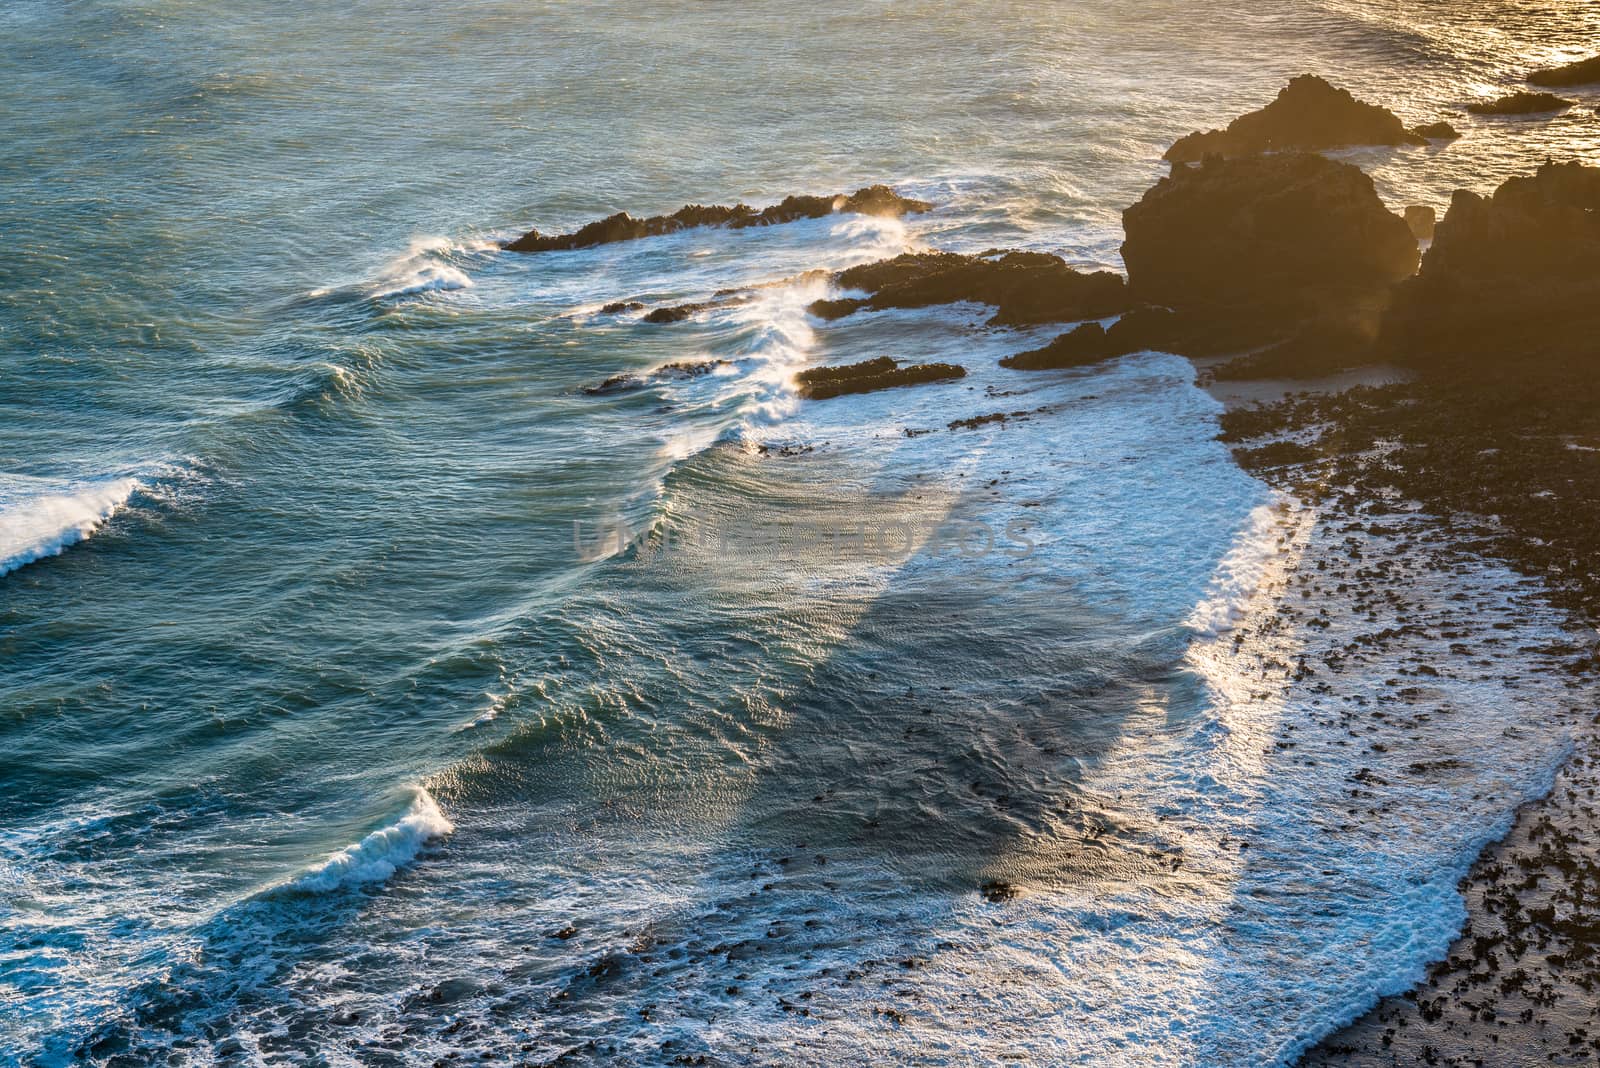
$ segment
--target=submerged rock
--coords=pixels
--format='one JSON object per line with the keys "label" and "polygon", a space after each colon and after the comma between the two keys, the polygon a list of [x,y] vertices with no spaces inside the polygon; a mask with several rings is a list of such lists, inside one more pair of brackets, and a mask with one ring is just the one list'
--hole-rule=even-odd
{"label": "submerged rock", "polygon": [[1383,344],[1395,359],[1425,368],[1523,376],[1546,372],[1593,373],[1597,363],[1595,338],[1600,336],[1600,169],[1578,165],[1545,163],[1534,175],[1509,179],[1490,198],[1458,190],[1436,232],[1419,274],[1399,288],[1383,325]]}
{"label": "submerged rock", "polygon": [[1308,321],[1361,324],[1371,335],[1393,285],[1415,272],[1419,257],[1417,242],[1403,219],[1384,208],[1371,179],[1356,167],[1308,153],[1224,159],[1212,156],[1197,167],[1178,167],[1123,213],[1126,239],[1122,249],[1132,297],[1144,303],[1169,308],[1179,317],[1169,328],[1184,355],[1207,355],[1240,350],[1292,337]]}
{"label": "submerged rock", "polygon": [[965,369],[957,365],[942,363],[919,364],[901,367],[890,357],[882,357],[845,366],[817,368],[801,372],[795,377],[801,396],[814,400],[965,377]]}
{"label": "submerged rock", "polygon": [[1062,322],[1116,315],[1128,306],[1125,282],[1115,272],[1080,272],[1068,266],[1059,256],[1030,251],[997,251],[975,256],[944,252],[912,253],[848,269],[835,277],[843,289],[866,291],[869,297],[816,301],[809,310],[824,319],[837,319],[862,309],[915,308],[964,301],[992,304],[997,310],[989,324],[999,326]]}
{"label": "submerged rock", "polygon": [[1488,116],[1512,116],[1565,111],[1573,106],[1573,102],[1549,93],[1535,93],[1520,91],[1492,101],[1471,103],[1467,107],[1467,111],[1474,114]]}
{"label": "submerged rock", "polygon": [[1235,119],[1225,130],[1193,133],[1178,140],[1163,157],[1173,163],[1196,162],[1209,155],[1242,156],[1282,150],[1319,150],[1358,145],[1400,145],[1425,143],[1425,136],[1407,129],[1397,115],[1382,107],[1362,102],[1314,74],[1293,78],[1270,105]]}
{"label": "submerged rock", "polygon": [[1557,67],[1539,70],[1529,75],[1527,79],[1531,84],[1548,87],[1561,87],[1600,83],[1600,54],[1587,59]]}
{"label": "submerged rock", "polygon": [[583,248],[665,234],[705,225],[733,228],[779,224],[808,218],[820,218],[836,212],[898,217],[932,210],[929,202],[902,197],[892,189],[882,184],[865,187],[849,195],[823,196],[791,196],[776,205],[758,209],[742,203],[731,206],[715,205],[688,205],[673,214],[639,219],[623,211],[589,224],[570,234],[546,235],[534,229],[503,245],[506,250],[526,253]]}

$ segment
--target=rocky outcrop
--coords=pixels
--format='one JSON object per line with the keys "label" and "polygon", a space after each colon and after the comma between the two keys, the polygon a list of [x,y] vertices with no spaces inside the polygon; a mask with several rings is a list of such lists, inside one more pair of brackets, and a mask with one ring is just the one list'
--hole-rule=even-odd
{"label": "rocky outcrop", "polygon": [[1298,334],[1306,322],[1361,323],[1372,333],[1393,285],[1415,272],[1419,255],[1416,241],[1403,219],[1385,209],[1369,177],[1354,166],[1307,153],[1207,160],[1198,167],[1177,167],[1123,214],[1126,239],[1122,249],[1132,296],[1139,302],[1171,309],[1178,317],[1169,327],[1184,355],[1213,355],[1273,343]]}
{"label": "rocky outcrop", "polygon": [[997,309],[989,325],[1014,326],[1115,316],[1129,305],[1123,278],[1111,272],[1080,273],[1052,254],[1024,251],[990,252],[975,256],[944,252],[912,253],[846,270],[835,278],[841,289],[865,291],[868,297],[818,301],[811,306],[811,312],[825,319],[836,319],[863,309],[916,308],[963,301],[990,304]]}
{"label": "rocky outcrop", "polygon": [[1407,130],[1401,120],[1386,108],[1361,102],[1347,92],[1314,75],[1305,75],[1292,79],[1269,106],[1236,118],[1226,129],[1188,135],[1175,143],[1163,157],[1173,163],[1196,162],[1209,155],[1232,157],[1287,150],[1312,151],[1358,145],[1401,145],[1425,143],[1425,135]]}
{"label": "rocky outcrop", "polygon": [[1572,107],[1574,103],[1550,93],[1534,93],[1521,91],[1490,101],[1469,104],[1466,109],[1469,113],[1486,116],[1516,116],[1564,111]]}
{"label": "rocky outcrop", "polygon": [[1419,240],[1432,240],[1436,227],[1436,212],[1431,206],[1421,205],[1410,205],[1404,209],[1404,220],[1414,236]]}
{"label": "rocky outcrop", "polygon": [[1600,169],[1548,162],[1532,176],[1509,179],[1490,198],[1458,190],[1436,232],[1419,274],[1399,288],[1383,324],[1384,349],[1397,361],[1454,374],[1592,374],[1598,364],[1595,338],[1600,337]]}
{"label": "rocky outcrop", "polygon": [[1421,125],[1413,128],[1411,132],[1419,137],[1430,141],[1437,140],[1456,140],[1462,136],[1449,122],[1443,121]]}
{"label": "rocky outcrop", "polygon": [[712,226],[739,228],[779,224],[803,219],[823,217],[837,212],[897,217],[932,210],[928,202],[902,197],[886,185],[872,185],[848,195],[826,196],[790,196],[778,204],[759,209],[746,205],[688,205],[673,214],[640,219],[621,212],[589,224],[572,233],[551,235],[532,230],[503,245],[507,251],[527,253],[584,248],[676,232],[693,227]]}
{"label": "rocky outcrop", "polygon": [[1084,323],[1041,348],[1018,353],[999,360],[1002,366],[1022,370],[1056,369],[1083,366],[1134,352],[1183,348],[1184,330],[1180,317],[1168,309],[1150,306],[1131,309],[1108,328],[1097,322]]}
{"label": "rocky outcrop", "polygon": [[816,400],[938,381],[958,379],[966,376],[964,367],[946,363],[932,363],[898,366],[893,358],[882,357],[845,366],[817,368],[801,372],[795,376],[799,394],[806,399]]}
{"label": "rocky outcrop", "polygon": [[1587,59],[1562,66],[1535,71],[1526,78],[1532,84],[1545,87],[1564,87],[1600,83],[1600,54]]}

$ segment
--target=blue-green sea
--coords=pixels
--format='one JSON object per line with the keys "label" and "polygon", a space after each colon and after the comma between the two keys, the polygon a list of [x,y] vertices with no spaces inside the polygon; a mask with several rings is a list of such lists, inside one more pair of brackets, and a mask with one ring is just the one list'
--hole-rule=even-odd
{"label": "blue-green sea", "polygon": [[[1547,155],[1600,156],[1594,101],[1537,127],[1460,117],[1461,104],[1600,35],[1595,7],[1558,0],[774,4],[170,0],[6,0],[0,22],[0,1065],[786,1064],[1277,1064],[1412,977],[1455,930],[1454,879],[1519,798],[1481,799],[1470,778],[1418,810],[1406,850],[1341,844],[1335,816],[1274,806],[1288,769],[1263,766],[1241,794],[1218,769],[1219,681],[1196,666],[1195,645],[1219,642],[1275,543],[1278,498],[1215,440],[1220,409],[1187,361],[1153,352],[1074,372],[1009,372],[996,362],[1060,329],[996,330],[975,304],[816,320],[830,271],[923,247],[1047,249],[1082,267],[1120,270],[1120,212],[1160,176],[1168,143],[1268,101],[1289,76],[1313,70],[1418,122],[1449,115],[1468,135],[1451,148],[1352,151],[1393,207],[1492,185]],[[759,229],[703,229],[579,251],[512,255],[499,243],[529,228],[566,231],[606,214],[845,192],[880,181],[936,207],[903,219],[840,215]],[[812,403],[795,396],[796,370],[881,356],[963,363],[964,381]],[[1249,898],[1176,872],[1189,822],[1228,819],[1253,828],[1257,875],[1298,890]],[[727,288],[749,296],[664,327],[602,305],[705,300]],[[1533,794],[1563,743],[1536,736],[1503,756],[1505,772]],[[1316,941],[1316,975],[1270,948]],[[964,431],[949,423],[999,411],[1032,414]],[[642,388],[596,395],[584,389],[624,372]],[[1295,852],[1312,825],[1328,852]],[[878,539],[841,552],[840,531]],[[1050,976],[1073,998],[1035,996]]]}

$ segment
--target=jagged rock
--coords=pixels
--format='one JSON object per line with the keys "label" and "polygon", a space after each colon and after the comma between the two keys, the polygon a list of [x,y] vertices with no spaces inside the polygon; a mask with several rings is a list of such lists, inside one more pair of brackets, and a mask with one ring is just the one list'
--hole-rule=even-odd
{"label": "jagged rock", "polygon": [[1534,93],[1520,91],[1492,101],[1469,104],[1466,109],[1470,113],[1487,116],[1513,116],[1563,111],[1573,107],[1573,102],[1549,93]]}
{"label": "jagged rock", "polygon": [[1400,145],[1425,143],[1425,137],[1406,129],[1402,121],[1387,109],[1359,101],[1350,94],[1311,74],[1293,78],[1270,105],[1235,119],[1226,129],[1191,134],[1177,141],[1163,157],[1174,164],[1198,161],[1209,155],[1240,156],[1287,150],[1319,150],[1358,145]]}
{"label": "jagged rock", "polygon": [[1397,290],[1394,303],[1384,320],[1382,343],[1393,359],[1426,368],[1524,376],[1540,372],[1592,373],[1596,365],[1596,338],[1600,336],[1600,170],[1579,165],[1545,163],[1535,175],[1508,179],[1490,198],[1458,190],[1436,232],[1419,274]]}
{"label": "jagged rock", "polygon": [[1027,251],[990,252],[976,256],[944,252],[912,253],[849,269],[837,275],[837,284],[844,289],[868,291],[869,297],[819,301],[810,306],[811,313],[834,320],[862,309],[913,308],[970,300],[997,307],[989,325],[1029,325],[1047,322],[1063,322],[1116,315],[1128,306],[1124,279],[1111,272],[1082,273],[1068,266],[1059,256]]}
{"label": "jagged rock", "polygon": [[1411,132],[1418,136],[1427,140],[1456,140],[1462,136],[1449,122],[1443,121],[1421,125],[1413,128]]}
{"label": "jagged rock", "polygon": [[617,301],[605,304],[600,310],[601,314],[617,314],[629,311],[642,310],[646,305],[641,301]]}
{"label": "jagged rock", "polygon": [[885,185],[872,185],[848,195],[824,196],[791,196],[777,204],[759,210],[748,205],[687,205],[671,215],[636,219],[624,211],[589,224],[570,234],[546,235],[534,229],[503,245],[506,250],[525,253],[583,248],[665,234],[700,226],[721,226],[732,228],[779,224],[807,218],[821,218],[834,212],[894,216],[931,211],[930,203],[903,197]]}
{"label": "jagged rock", "polygon": [[1002,366],[1022,370],[1058,369],[1088,365],[1110,358],[1142,351],[1181,347],[1182,327],[1177,315],[1165,308],[1144,306],[1130,310],[1107,329],[1096,322],[1084,323],[1072,331],[1059,336],[1044,347],[1008,356],[999,361]]}
{"label": "jagged rock", "polygon": [[1432,240],[1436,227],[1436,212],[1431,206],[1421,205],[1409,205],[1404,210],[1404,219],[1414,236],[1419,240]]}
{"label": "jagged rock", "polygon": [[1198,167],[1177,167],[1123,214],[1126,237],[1122,250],[1133,298],[1172,309],[1179,317],[1172,332],[1183,355],[1205,355],[1238,351],[1291,338],[1307,320],[1360,325],[1373,334],[1392,285],[1415,272],[1419,256],[1417,243],[1403,219],[1384,208],[1369,177],[1357,168],[1312,153],[1231,158],[1209,158]]}
{"label": "jagged rock", "polygon": [[930,363],[898,367],[892,358],[882,357],[850,365],[811,369],[797,374],[796,380],[801,396],[815,401],[844,395],[960,378],[966,375],[965,369],[957,365],[942,363]]}
{"label": "jagged rock", "polygon": [[1600,54],[1587,59],[1558,67],[1534,71],[1527,79],[1531,84],[1548,87],[1561,87],[1582,85],[1600,82]]}

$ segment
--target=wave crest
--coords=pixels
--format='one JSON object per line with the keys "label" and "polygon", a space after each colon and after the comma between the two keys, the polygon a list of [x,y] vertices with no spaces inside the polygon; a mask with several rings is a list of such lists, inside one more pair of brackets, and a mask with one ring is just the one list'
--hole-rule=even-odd
{"label": "wave crest", "polygon": [[327,893],[342,886],[387,880],[401,867],[412,862],[430,840],[452,833],[454,826],[427,791],[419,788],[406,814],[395,822],[372,832],[360,841],[333,854],[319,867],[300,876],[287,885],[290,890],[312,893]]}
{"label": "wave crest", "polygon": [[126,476],[70,484],[42,484],[46,489],[25,489],[0,482],[0,576],[37,560],[59,554],[69,547],[88,538],[118,511],[142,485],[138,479]]}

